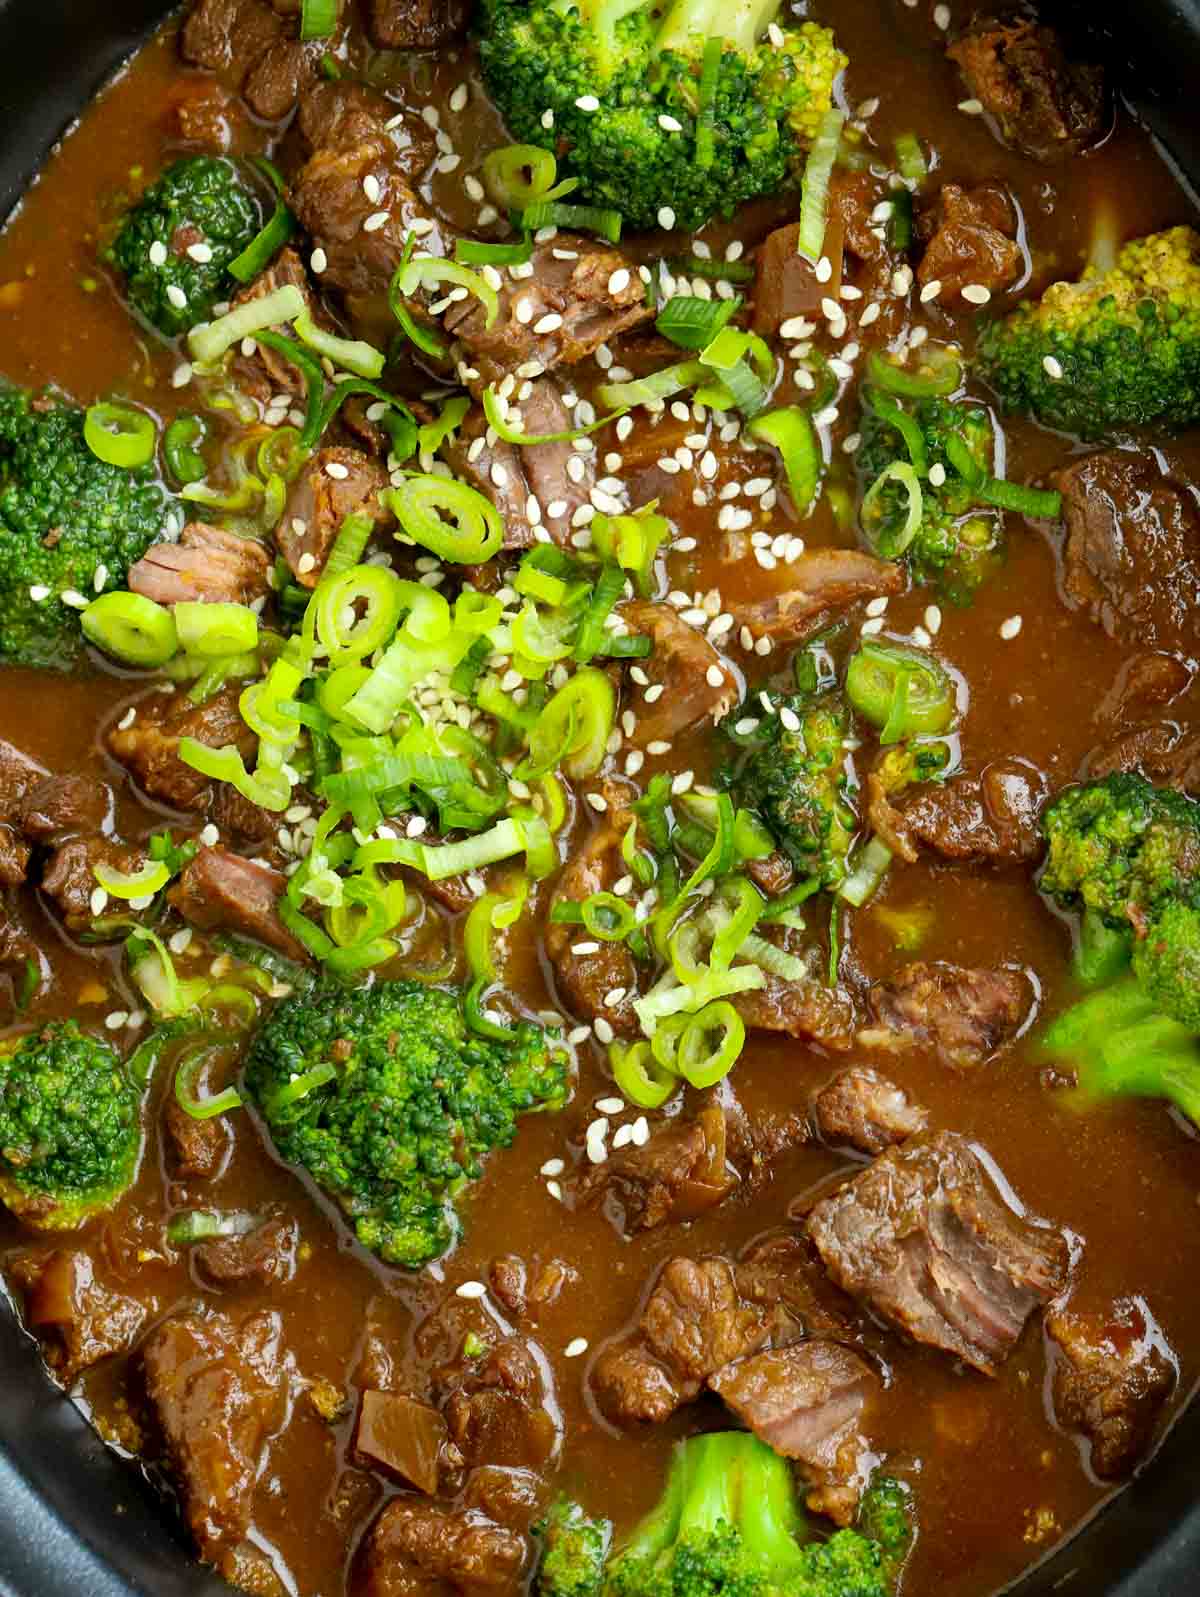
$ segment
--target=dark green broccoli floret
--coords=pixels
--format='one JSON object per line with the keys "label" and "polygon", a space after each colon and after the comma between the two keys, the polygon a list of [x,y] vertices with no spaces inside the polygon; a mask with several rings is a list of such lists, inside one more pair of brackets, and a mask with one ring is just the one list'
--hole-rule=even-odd
{"label": "dark green broccoli floret", "polygon": [[858,1531],[880,1546],[885,1571],[892,1582],[896,1581],[911,1550],[914,1539],[914,1517],[911,1491],[904,1483],[891,1477],[880,1476],[873,1479],[861,1502],[856,1522]]}
{"label": "dark green broccoli floret", "polygon": [[603,1585],[605,1565],[612,1538],[612,1526],[609,1521],[589,1517],[580,1505],[565,1497],[559,1497],[534,1529],[542,1544],[536,1587],[543,1597],[598,1597]]}
{"label": "dark green broccoli floret", "polygon": [[[0,662],[66,669],[76,660],[82,645],[78,611],[97,591],[97,575],[103,567],[102,587],[121,587],[128,569],[167,528],[174,512],[173,503],[158,483],[153,466],[126,469],[105,464],[92,453],[84,440],[84,412],[50,392],[35,398],[26,390],[0,387]],[[80,596],[78,605],[61,602],[62,594]]]}
{"label": "dark green broccoli floret", "polygon": [[484,1154],[511,1144],[521,1112],[562,1105],[568,1088],[566,1057],[539,1027],[527,1022],[513,1028],[511,1041],[483,1040],[468,1029],[459,992],[396,980],[353,991],[327,991],[283,1001],[257,1034],[246,1064],[245,1085],[264,1116],[282,1158],[303,1169],[342,1206],[362,1243],[388,1262],[416,1269],[446,1251],[458,1233],[453,1198],[482,1172]]}
{"label": "dark green broccoli floret", "polygon": [[802,1540],[805,1528],[788,1463],[750,1433],[733,1432],[695,1437],[676,1448],[663,1499],[610,1564],[607,1588],[610,1597],[887,1597],[893,1588],[882,1546],[857,1529],[840,1530],[826,1541]]}
{"label": "dark green broccoli floret", "polygon": [[[696,229],[715,214],[728,215],[746,199],[774,192],[793,178],[831,97],[834,82],[846,62],[829,31],[812,22],[784,22],[767,33],[783,10],[779,0],[727,5],[720,0],[679,0],[663,9],[647,0],[485,0],[478,25],[480,56],[487,85],[515,138],[558,151],[589,202],[614,207],[636,228],[656,227],[660,210],[669,206],[681,228]],[[712,90],[702,103],[701,78],[706,42],[723,40]],[[711,116],[711,160],[697,160],[697,126]]]}
{"label": "dark green broccoli floret", "polygon": [[[864,406],[856,462],[864,497],[862,512],[863,531],[874,550],[883,558],[904,558],[916,582],[935,585],[953,602],[965,602],[1000,561],[1003,523],[996,510],[984,504],[976,484],[991,474],[994,448],[993,430],[987,411],[981,405],[938,398],[924,399],[907,408],[889,395],[874,409],[869,400]],[[882,477],[898,460],[913,466],[920,480],[921,514],[915,532],[910,531],[910,494],[899,477]],[[894,421],[897,412],[921,437],[914,461],[911,447]]]}
{"label": "dark green broccoli floret", "polygon": [[210,315],[213,306],[233,285],[228,266],[244,250],[262,226],[262,208],[232,160],[208,156],[188,156],[171,164],[130,210],[105,254],[106,261],[124,274],[127,302],[152,326],[167,337],[176,337]]}
{"label": "dark green broccoli floret", "polygon": [[1191,227],[1179,227],[1127,244],[1110,271],[1089,273],[1078,283],[1054,283],[1037,302],[1022,304],[1014,313],[983,328],[978,347],[978,371],[996,390],[1006,408],[1031,413],[1046,424],[1091,438],[1115,429],[1158,421],[1182,428],[1200,419],[1200,236]]}
{"label": "dark green broccoli floret", "polygon": [[[766,717],[756,705],[753,713],[760,717],[751,747],[722,777],[737,805],[757,813],[801,877],[813,880],[823,889],[837,888],[846,875],[846,861],[858,823],[846,800],[845,742],[850,730],[848,710],[838,694],[825,694],[812,701],[804,696],[776,697],[774,713]],[[742,707],[729,718],[733,725],[749,712]]]}
{"label": "dark green broccoli floret", "polygon": [[116,1052],[107,1044],[81,1031],[73,1021],[55,1022],[0,1044],[0,1199],[27,1223],[45,1229],[72,1228],[116,1201],[133,1180],[140,1147],[140,1092]]}

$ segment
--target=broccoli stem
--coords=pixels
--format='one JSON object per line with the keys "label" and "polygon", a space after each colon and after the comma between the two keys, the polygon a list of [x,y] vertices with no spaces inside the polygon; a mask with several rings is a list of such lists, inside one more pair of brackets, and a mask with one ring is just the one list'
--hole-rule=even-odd
{"label": "broccoli stem", "polygon": [[691,53],[708,37],[721,37],[735,49],[747,54],[753,50],[771,22],[776,19],[781,9],[781,0],[701,0],[675,0],[663,21],[657,40],[657,49]]}

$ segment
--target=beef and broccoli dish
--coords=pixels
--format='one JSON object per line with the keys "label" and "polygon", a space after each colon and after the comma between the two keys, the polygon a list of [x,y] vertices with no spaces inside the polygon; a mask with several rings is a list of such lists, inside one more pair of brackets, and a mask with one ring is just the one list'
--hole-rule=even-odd
{"label": "beef and broccoli dish", "polygon": [[263,1597],[989,1597],[1072,1535],[1146,1463],[1200,1376],[1195,1216],[1200,1169],[1200,218],[1108,71],[1050,10],[956,0],[189,0],[86,110],[0,237],[0,1270],[49,1374],[147,1483],[197,1559]]}

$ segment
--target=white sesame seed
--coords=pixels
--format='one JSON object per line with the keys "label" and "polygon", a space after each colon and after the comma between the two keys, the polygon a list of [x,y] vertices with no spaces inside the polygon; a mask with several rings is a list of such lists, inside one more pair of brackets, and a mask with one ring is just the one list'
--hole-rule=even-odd
{"label": "white sesame seed", "polygon": [[624,1100],[618,1097],[607,1097],[597,1101],[596,1108],[606,1115],[616,1115],[624,1112],[626,1106]]}
{"label": "white sesame seed", "polygon": [[179,286],[174,284],[169,284],[166,291],[168,299],[172,306],[178,309],[185,309],[188,303],[187,296]]}
{"label": "white sesame seed", "polygon": [[933,19],[936,27],[942,31],[948,30],[951,20],[951,14],[950,7],[945,4],[937,4],[933,12]]}
{"label": "white sesame seed", "polygon": [[59,595],[60,602],[73,608],[80,609],[86,609],[90,601],[83,595],[74,590],[63,590]]}
{"label": "white sesame seed", "polygon": [[577,1337],[569,1342],[564,1349],[564,1357],[575,1358],[586,1352],[589,1344],[585,1338]]}
{"label": "white sesame seed", "polygon": [[41,603],[50,596],[51,588],[41,584],[35,584],[30,587],[29,592],[30,598],[36,603]]}
{"label": "white sesame seed", "polygon": [[877,635],[882,631],[884,624],[884,617],[874,617],[864,622],[861,627],[861,635],[866,636],[872,636]]}
{"label": "white sesame seed", "polygon": [[584,95],[577,98],[574,103],[577,109],[588,113],[593,112],[599,109],[600,103],[599,99],[593,95]]}
{"label": "white sesame seed", "polygon": [[594,1020],[593,1027],[596,1039],[606,1046],[612,1042],[615,1034],[612,1025],[601,1015]]}
{"label": "white sesame seed", "polygon": [[983,305],[989,302],[991,298],[991,291],[983,284],[967,284],[961,290],[962,298],[972,304]]}
{"label": "white sesame seed", "polygon": [[630,274],[626,268],[622,267],[614,271],[609,278],[607,286],[609,294],[613,296],[619,295],[629,286]]}
{"label": "white sesame seed", "polygon": [[362,231],[368,233],[377,232],[385,226],[389,218],[389,212],[381,210],[372,213],[365,219],[362,225]]}
{"label": "white sesame seed", "polygon": [[675,118],[667,114],[660,114],[658,117],[658,125],[665,131],[675,133],[683,131],[682,124]]}
{"label": "white sesame seed", "polygon": [[203,846],[212,847],[219,841],[219,830],[211,821],[199,832],[199,841]]}
{"label": "white sesame seed", "polygon": [[708,667],[706,674],[706,679],[709,685],[718,688],[723,687],[725,682],[724,674],[719,665],[713,664]]}
{"label": "white sesame seed", "polygon": [[128,1021],[128,1012],[121,1010],[116,1010],[107,1015],[104,1023],[107,1030],[114,1031],[124,1028]]}
{"label": "white sesame seed", "polygon": [[889,600],[888,596],[879,596],[869,601],[866,606],[866,614],[871,617],[879,616],[885,614],[888,608]]}
{"label": "white sesame seed", "polygon": [[465,109],[469,96],[469,85],[464,82],[456,86],[449,98],[448,104],[450,109],[457,113]]}
{"label": "white sesame seed", "polygon": [[633,1124],[632,1131],[632,1139],[637,1146],[644,1146],[650,1139],[650,1129],[645,1116],[640,1116]]}
{"label": "white sesame seed", "polygon": [[326,463],[325,470],[329,477],[336,480],[347,480],[349,476],[349,468],[340,462],[334,461]]}
{"label": "white sesame seed", "polygon": [[367,173],[362,180],[362,187],[364,195],[371,204],[378,205],[382,197],[382,190],[378,179],[373,173]]}
{"label": "white sesame seed", "polygon": [[548,1159],[540,1168],[540,1173],[544,1176],[550,1177],[559,1175],[565,1170],[565,1161],[561,1158],[557,1158]]}
{"label": "white sesame seed", "polygon": [[944,466],[941,462],[936,462],[929,468],[929,480],[932,486],[939,487],[945,484],[947,474]]}
{"label": "white sesame seed", "polygon": [[106,890],[98,886],[90,894],[90,909],[93,916],[98,916],[102,914],[108,902],[108,895]]}
{"label": "white sesame seed", "polygon": [[1008,618],[1001,624],[999,631],[1001,638],[1007,641],[1015,639],[1022,629],[1023,621],[1022,616],[1018,614]]}
{"label": "white sesame seed", "polygon": [[824,284],[831,280],[833,273],[832,261],[826,256],[822,256],[814,268],[814,274],[818,282]]}
{"label": "white sesame seed", "polygon": [[471,1300],[480,1299],[486,1295],[487,1289],[485,1283],[475,1280],[469,1280],[460,1284],[456,1289],[456,1297]]}
{"label": "white sesame seed", "polygon": [[674,210],[668,206],[664,206],[657,212],[657,219],[660,226],[663,230],[670,231],[675,227],[676,217]]}
{"label": "white sesame seed", "polygon": [[151,265],[158,267],[165,265],[168,257],[166,245],[162,241],[156,240],[151,244],[148,254]]}
{"label": "white sesame seed", "polygon": [[546,1183],[546,1189],[549,1195],[557,1201],[562,1202],[562,1188],[560,1183],[555,1180],[548,1180]]}
{"label": "white sesame seed", "polygon": [[310,266],[315,275],[320,275],[324,273],[328,265],[328,258],[325,250],[318,245],[312,252],[310,258]]}
{"label": "white sesame seed", "polygon": [[957,107],[959,111],[968,115],[975,116],[981,115],[984,108],[982,103],[979,99],[973,98],[969,98],[958,103]]}
{"label": "white sesame seed", "polygon": [[865,328],[874,324],[881,312],[881,306],[876,300],[867,305],[859,319],[859,328]]}
{"label": "white sesame seed", "polygon": [[923,619],[925,626],[930,634],[936,635],[940,629],[942,622],[942,614],[940,608],[936,605],[931,605],[926,608]]}
{"label": "white sesame seed", "polygon": [[1054,381],[1061,381],[1064,374],[1062,364],[1055,356],[1048,354],[1043,358],[1042,366],[1047,375]]}
{"label": "white sesame seed", "polygon": [[942,285],[940,279],[934,279],[922,287],[919,297],[921,303],[929,303],[936,299],[940,293]]}
{"label": "white sesame seed", "polygon": [[562,327],[563,319],[560,314],[551,312],[541,317],[533,326],[534,333],[541,335],[556,331]]}

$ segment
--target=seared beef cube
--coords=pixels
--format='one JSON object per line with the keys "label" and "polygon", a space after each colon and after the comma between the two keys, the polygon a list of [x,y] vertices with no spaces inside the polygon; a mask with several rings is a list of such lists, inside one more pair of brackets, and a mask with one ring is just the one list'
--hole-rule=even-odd
{"label": "seared beef cube", "polygon": [[184,690],[167,697],[154,694],[138,703],[132,723],[113,726],[105,737],[109,753],[129,770],[140,787],[150,797],[184,811],[202,811],[209,805],[211,780],[183,762],[178,755],[179,740],[187,736],[216,749],[231,744],[249,761],[257,750],[257,738],[239,714],[240,684],[229,684],[198,707]]}
{"label": "seared beef cube", "polygon": [[942,1063],[959,1069],[978,1065],[995,1054],[1015,1033],[1027,1009],[1028,998],[1024,981],[1015,971],[968,969],[951,964],[914,962],[901,968],[893,977],[872,987],[867,998],[876,1025],[859,1033],[860,1044],[890,1051],[916,1050],[929,1053]]}
{"label": "seared beef cube", "polygon": [[694,1399],[700,1391],[700,1382],[682,1380],[671,1373],[656,1359],[640,1338],[633,1338],[608,1346],[598,1357],[590,1375],[591,1391],[600,1410],[611,1423],[624,1427],[639,1424],[658,1424],[669,1418],[681,1405]]}
{"label": "seared beef cube", "polygon": [[622,1235],[648,1230],[668,1222],[692,1219],[723,1200],[735,1183],[725,1161],[725,1117],[720,1107],[703,1110],[695,1120],[665,1122],[642,1147],[629,1146],[614,1153],[601,1164],[589,1167],[579,1184],[576,1197],[581,1204],[602,1204]]}
{"label": "seared beef cube", "polygon": [[0,823],[0,886],[9,887],[18,886],[26,880],[31,853],[30,846],[13,827],[5,823]]}
{"label": "seared beef cube", "polygon": [[868,1155],[876,1155],[924,1130],[927,1122],[926,1111],[912,1103],[900,1087],[868,1068],[855,1065],[840,1072],[813,1099],[813,1115],[818,1132],[824,1141],[835,1147],[848,1146]]}
{"label": "seared beef cube", "polygon": [[940,285],[937,297],[942,305],[960,301],[964,287],[975,284],[995,295],[1012,286],[1023,273],[1023,256],[1017,241],[1017,217],[1006,191],[990,184],[968,191],[953,183],[944,185],[933,208],[920,219],[919,230],[928,241],[916,275],[922,289],[935,282]]}
{"label": "seared beef cube", "polygon": [[832,620],[864,599],[896,595],[905,589],[904,567],[896,562],[882,560],[853,549],[819,549],[806,552],[787,568],[792,587],[759,600],[736,600],[726,606],[735,619],[735,638],[745,626],[754,639],[769,637],[777,646],[804,642],[829,625]]}
{"label": "seared beef cube", "polygon": [[1024,760],[1013,759],[993,761],[979,776],[958,775],[943,784],[922,785],[894,804],[874,770],[868,775],[869,815],[873,828],[898,856],[914,863],[924,849],[952,863],[998,866],[1027,865],[1040,856],[1043,845],[1037,818],[1046,795],[1045,778]]}
{"label": "seared beef cube", "polygon": [[1192,655],[1200,652],[1200,512],[1189,490],[1163,475],[1150,455],[1115,449],[1084,456],[1056,473],[1053,485],[1062,493],[1066,536],[1063,552],[1062,592],[1065,600],[1119,641]]}
{"label": "seared beef cube", "polygon": [[94,1261],[86,1252],[60,1249],[18,1260],[12,1273],[25,1292],[25,1320],[39,1340],[46,1362],[68,1389],[86,1369],[106,1358],[126,1351],[135,1342],[150,1307],[111,1290],[96,1279]]}
{"label": "seared beef cube", "polygon": [[369,28],[374,42],[382,49],[437,49],[459,38],[465,29],[470,9],[470,0],[369,0]]}
{"label": "seared beef cube", "polygon": [[1086,1436],[1092,1471],[1103,1480],[1116,1480],[1130,1473],[1145,1452],[1157,1422],[1177,1380],[1177,1361],[1159,1326],[1138,1299],[1120,1299],[1104,1314],[1058,1310],[1046,1316],[1046,1331],[1056,1350],[1053,1366],[1053,1404],[1058,1423]]}
{"label": "seared beef cube", "polygon": [[434,1407],[404,1394],[367,1390],[362,1393],[353,1442],[353,1453],[363,1467],[376,1469],[401,1483],[432,1496],[437,1494],[441,1462],[450,1438],[445,1421]]}
{"label": "seared beef cube", "polygon": [[665,1265],[643,1311],[640,1327],[649,1349],[674,1373],[687,1382],[702,1382],[719,1369],[763,1346],[768,1336],[767,1317],[761,1306],[745,1302],[739,1294],[733,1267],[725,1258],[714,1257],[698,1260],[678,1256]]}
{"label": "seared beef cube", "polygon": [[249,1285],[257,1287],[278,1286],[290,1280],[295,1271],[298,1229],[294,1219],[279,1213],[269,1216],[247,1233],[211,1239],[193,1246],[189,1257],[198,1276],[206,1285],[219,1288]]}
{"label": "seared beef cube", "polygon": [[[238,387],[254,396],[266,407],[280,396],[286,396],[298,402],[302,410],[306,396],[305,379],[297,366],[277,351],[257,342],[253,354],[243,354],[240,344],[234,353],[232,364]],[[296,249],[288,244],[279,251],[266,269],[233,297],[235,308],[288,286],[299,288],[303,296],[307,313],[322,328],[335,332],[333,324],[313,290],[304,264]],[[286,336],[295,336],[289,325],[278,330]]]}
{"label": "seared beef cube", "polygon": [[790,981],[768,974],[765,986],[736,994],[731,1001],[748,1029],[775,1032],[815,1042],[833,1051],[844,1051],[852,1045],[854,1010],[850,996],[840,988],[830,988],[817,981]]}
{"label": "seared beef cube", "polygon": [[91,904],[92,896],[100,886],[95,875],[95,865],[100,864],[121,874],[135,874],[144,866],[147,856],[142,849],[98,833],[70,839],[55,850],[45,867],[41,884],[42,890],[52,902],[68,931],[75,933],[86,931],[94,920]]}
{"label": "seared beef cube", "polygon": [[494,1345],[482,1362],[460,1364],[440,1373],[440,1385],[451,1388],[442,1409],[452,1440],[469,1466],[489,1463],[540,1471],[553,1452],[558,1439],[555,1421],[547,1411],[541,1372],[528,1344],[511,1337]]}
{"label": "seared beef cube", "polygon": [[[756,254],[753,305],[753,330],[765,337],[777,337],[781,326],[798,317],[817,321],[821,315],[821,301],[829,294],[830,284],[819,281],[813,262],[799,250],[799,223],[791,223],[770,232]],[[840,270],[840,257],[835,265]]]}
{"label": "seared beef cube", "polygon": [[368,514],[377,528],[394,525],[394,517],[381,505],[379,495],[388,485],[389,478],[383,467],[358,450],[338,446],[320,449],[305,465],[291,486],[277,533],[278,546],[298,582],[305,588],[315,589],[344,520],[351,514]]}
{"label": "seared beef cube", "polygon": [[272,561],[264,545],[253,539],[245,538],[203,523],[191,523],[185,527],[177,543],[157,543],[129,570],[128,589],[167,607],[182,602],[219,602],[247,605],[268,595]]}
{"label": "seared beef cube", "polygon": [[155,1412],[180,1489],[185,1516],[202,1557],[213,1562],[243,1539],[253,1518],[253,1494],[269,1438],[285,1418],[286,1408],[278,1316],[264,1311],[238,1326],[224,1317],[189,1314],[173,1316],[157,1327],[145,1344],[142,1355],[147,1395]]}
{"label": "seared beef cube", "polygon": [[813,1340],[759,1353],[722,1368],[709,1378],[709,1385],[755,1435],[785,1457],[796,1460],[804,1480],[817,1489],[808,1499],[809,1508],[830,1515],[840,1526],[851,1523],[871,1462],[868,1446],[860,1432],[864,1412],[880,1387],[875,1373],[855,1352],[834,1342]]}
{"label": "seared beef cube", "polygon": [[1095,65],[1069,61],[1056,31],[1024,19],[1005,24],[984,21],[947,47],[947,56],[959,66],[969,92],[997,122],[1004,139],[1021,153],[1044,163],[1064,159],[1093,146],[1107,130],[1109,117],[1102,69]]}
{"label": "seared beef cube", "polygon": [[23,834],[33,842],[55,844],[74,834],[104,831],[111,822],[113,810],[113,794],[107,783],[83,774],[51,775],[36,782],[25,794],[16,813],[15,820]]}
{"label": "seared beef cube", "polygon": [[638,721],[632,740],[640,746],[656,740],[672,740],[677,734],[699,722],[721,720],[739,700],[739,684],[731,668],[704,635],[688,624],[672,605],[648,600],[631,600],[620,605],[619,613],[632,631],[650,636],[654,649],[643,667],[652,684],[662,690],[651,703],[639,696],[633,706]]}
{"label": "seared beef cube", "polygon": [[537,245],[530,263],[532,272],[517,278],[505,273],[498,317],[486,328],[486,313],[479,301],[469,298],[449,306],[442,326],[466,346],[468,358],[482,385],[501,381],[506,374],[535,375],[520,370],[532,363],[547,372],[560,364],[572,365],[593,354],[600,344],[614,339],[652,317],[654,309],[646,304],[644,285],[633,262],[618,249],[584,236],[559,233],[553,241]]}
{"label": "seared beef cube", "polygon": [[198,0],[181,33],[181,51],[186,62],[211,69],[239,91],[256,116],[268,122],[280,121],[292,112],[303,89],[314,80],[322,46],[304,45],[294,35],[274,9],[259,0]]}
{"label": "seared beef cube", "polygon": [[410,1497],[398,1497],[385,1507],[366,1536],[361,1557],[362,1597],[412,1597],[415,1592],[449,1591],[470,1592],[496,1591],[518,1593],[528,1550],[525,1536],[495,1524],[478,1513],[421,1501]]}
{"label": "seared beef cube", "polygon": [[1016,1213],[1001,1199],[984,1165],[965,1137],[945,1132],[889,1151],[809,1213],[807,1229],[835,1283],[919,1342],[942,1349],[992,1376],[1014,1347],[1030,1315],[1062,1289],[1068,1277],[1069,1251],[1065,1237]]}
{"label": "seared beef cube", "polygon": [[186,1182],[212,1179],[221,1173],[232,1147],[233,1133],[227,1120],[220,1116],[198,1120],[180,1107],[171,1093],[166,1100],[163,1116],[164,1144],[168,1177]]}
{"label": "seared beef cube", "polygon": [[203,929],[224,928],[250,937],[301,963],[309,958],[304,946],[287,930],[279,916],[277,904],[286,886],[286,878],[271,868],[219,848],[205,847],[189,862],[168,895],[173,907],[186,919]]}

